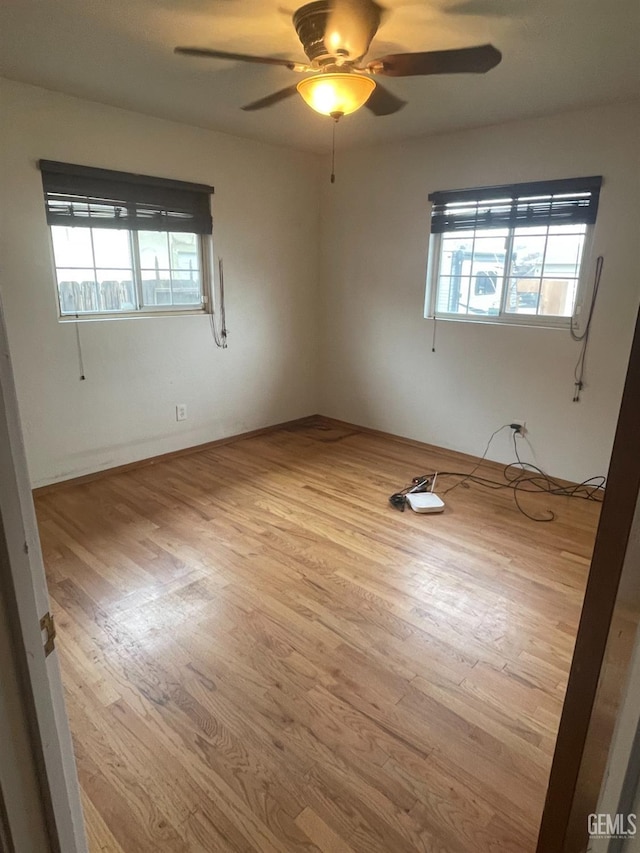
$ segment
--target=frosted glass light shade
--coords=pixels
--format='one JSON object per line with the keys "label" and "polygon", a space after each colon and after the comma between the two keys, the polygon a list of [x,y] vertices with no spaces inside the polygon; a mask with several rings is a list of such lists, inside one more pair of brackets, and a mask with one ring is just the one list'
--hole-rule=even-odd
{"label": "frosted glass light shade", "polygon": [[317,76],[305,78],[297,84],[297,90],[310,107],[321,114],[329,116],[340,116],[349,114],[354,112],[365,104],[375,88],[375,82],[369,77],[351,73],[325,73]]}

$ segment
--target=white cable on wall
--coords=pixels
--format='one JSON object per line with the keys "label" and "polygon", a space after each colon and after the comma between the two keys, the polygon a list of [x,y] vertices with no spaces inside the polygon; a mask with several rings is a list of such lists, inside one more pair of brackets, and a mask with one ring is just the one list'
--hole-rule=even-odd
{"label": "white cable on wall", "polygon": [[209,266],[212,284],[211,289],[211,305],[210,318],[212,333],[216,346],[220,348],[228,348],[227,340],[228,334],[226,326],[226,318],[223,259],[219,256],[218,261],[218,282],[216,286],[216,277],[214,274],[214,260],[212,243],[210,245]]}

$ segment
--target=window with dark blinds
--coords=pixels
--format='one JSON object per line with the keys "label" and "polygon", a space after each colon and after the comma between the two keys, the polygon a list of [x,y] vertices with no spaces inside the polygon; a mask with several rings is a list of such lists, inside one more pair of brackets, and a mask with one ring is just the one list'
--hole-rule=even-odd
{"label": "window with dark blinds", "polygon": [[602,177],[597,176],[590,177],[516,184],[438,192],[431,193],[428,198],[433,204],[431,218],[431,232],[435,234],[449,232],[482,229],[583,224],[595,223]]}
{"label": "window with dark blinds", "polygon": [[214,191],[212,187],[204,185],[44,160],[40,160],[39,165],[42,175],[48,225],[124,229],[135,231],[187,232],[193,234],[207,235],[212,233],[212,219],[210,209],[210,196]]}

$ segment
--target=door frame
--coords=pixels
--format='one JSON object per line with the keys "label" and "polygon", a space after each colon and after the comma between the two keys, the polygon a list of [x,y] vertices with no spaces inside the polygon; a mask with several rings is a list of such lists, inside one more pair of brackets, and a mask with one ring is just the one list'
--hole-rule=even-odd
{"label": "door frame", "polygon": [[[24,710],[24,721],[28,727],[33,760],[31,774],[39,789],[41,816],[48,830],[50,850],[55,853],[88,853],[75,760],[65,705],[57,652],[45,655],[40,619],[49,611],[49,601],[36,518],[31,491],[3,311],[0,299],[0,528],[3,532],[5,558],[2,562],[2,594],[10,616],[8,624],[12,632],[15,661],[19,677],[13,698]],[[22,774],[29,772],[28,767],[10,765],[7,769],[13,782],[19,785]],[[18,824],[18,815],[12,812],[5,789],[6,818],[11,832]]]}
{"label": "door frame", "polygon": [[[598,527],[558,733],[536,853],[566,853],[567,838],[584,754],[604,660],[621,577],[640,490],[640,455],[637,448],[637,441],[640,434],[640,317],[639,313],[632,345],[607,480],[607,485]],[[584,816],[585,844],[587,836],[587,812]]]}

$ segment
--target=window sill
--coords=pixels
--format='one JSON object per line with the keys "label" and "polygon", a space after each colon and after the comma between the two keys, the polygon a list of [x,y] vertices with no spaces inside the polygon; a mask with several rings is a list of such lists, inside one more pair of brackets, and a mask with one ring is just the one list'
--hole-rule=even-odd
{"label": "window sill", "polygon": [[95,322],[121,320],[142,319],[177,317],[202,315],[207,317],[211,312],[205,307],[172,311],[164,310],[109,313],[73,314],[66,314],[58,317],[58,321],[62,324],[68,323],[87,322]]}
{"label": "window sill", "polygon": [[[509,318],[488,315],[472,316],[460,316],[444,314],[425,315],[425,319],[432,320],[473,324],[534,328],[540,329],[563,330],[568,331],[571,327],[571,318],[567,317],[557,318],[544,318],[528,317],[516,320]],[[580,333],[580,327],[578,322],[574,320],[573,328],[576,332]]]}

